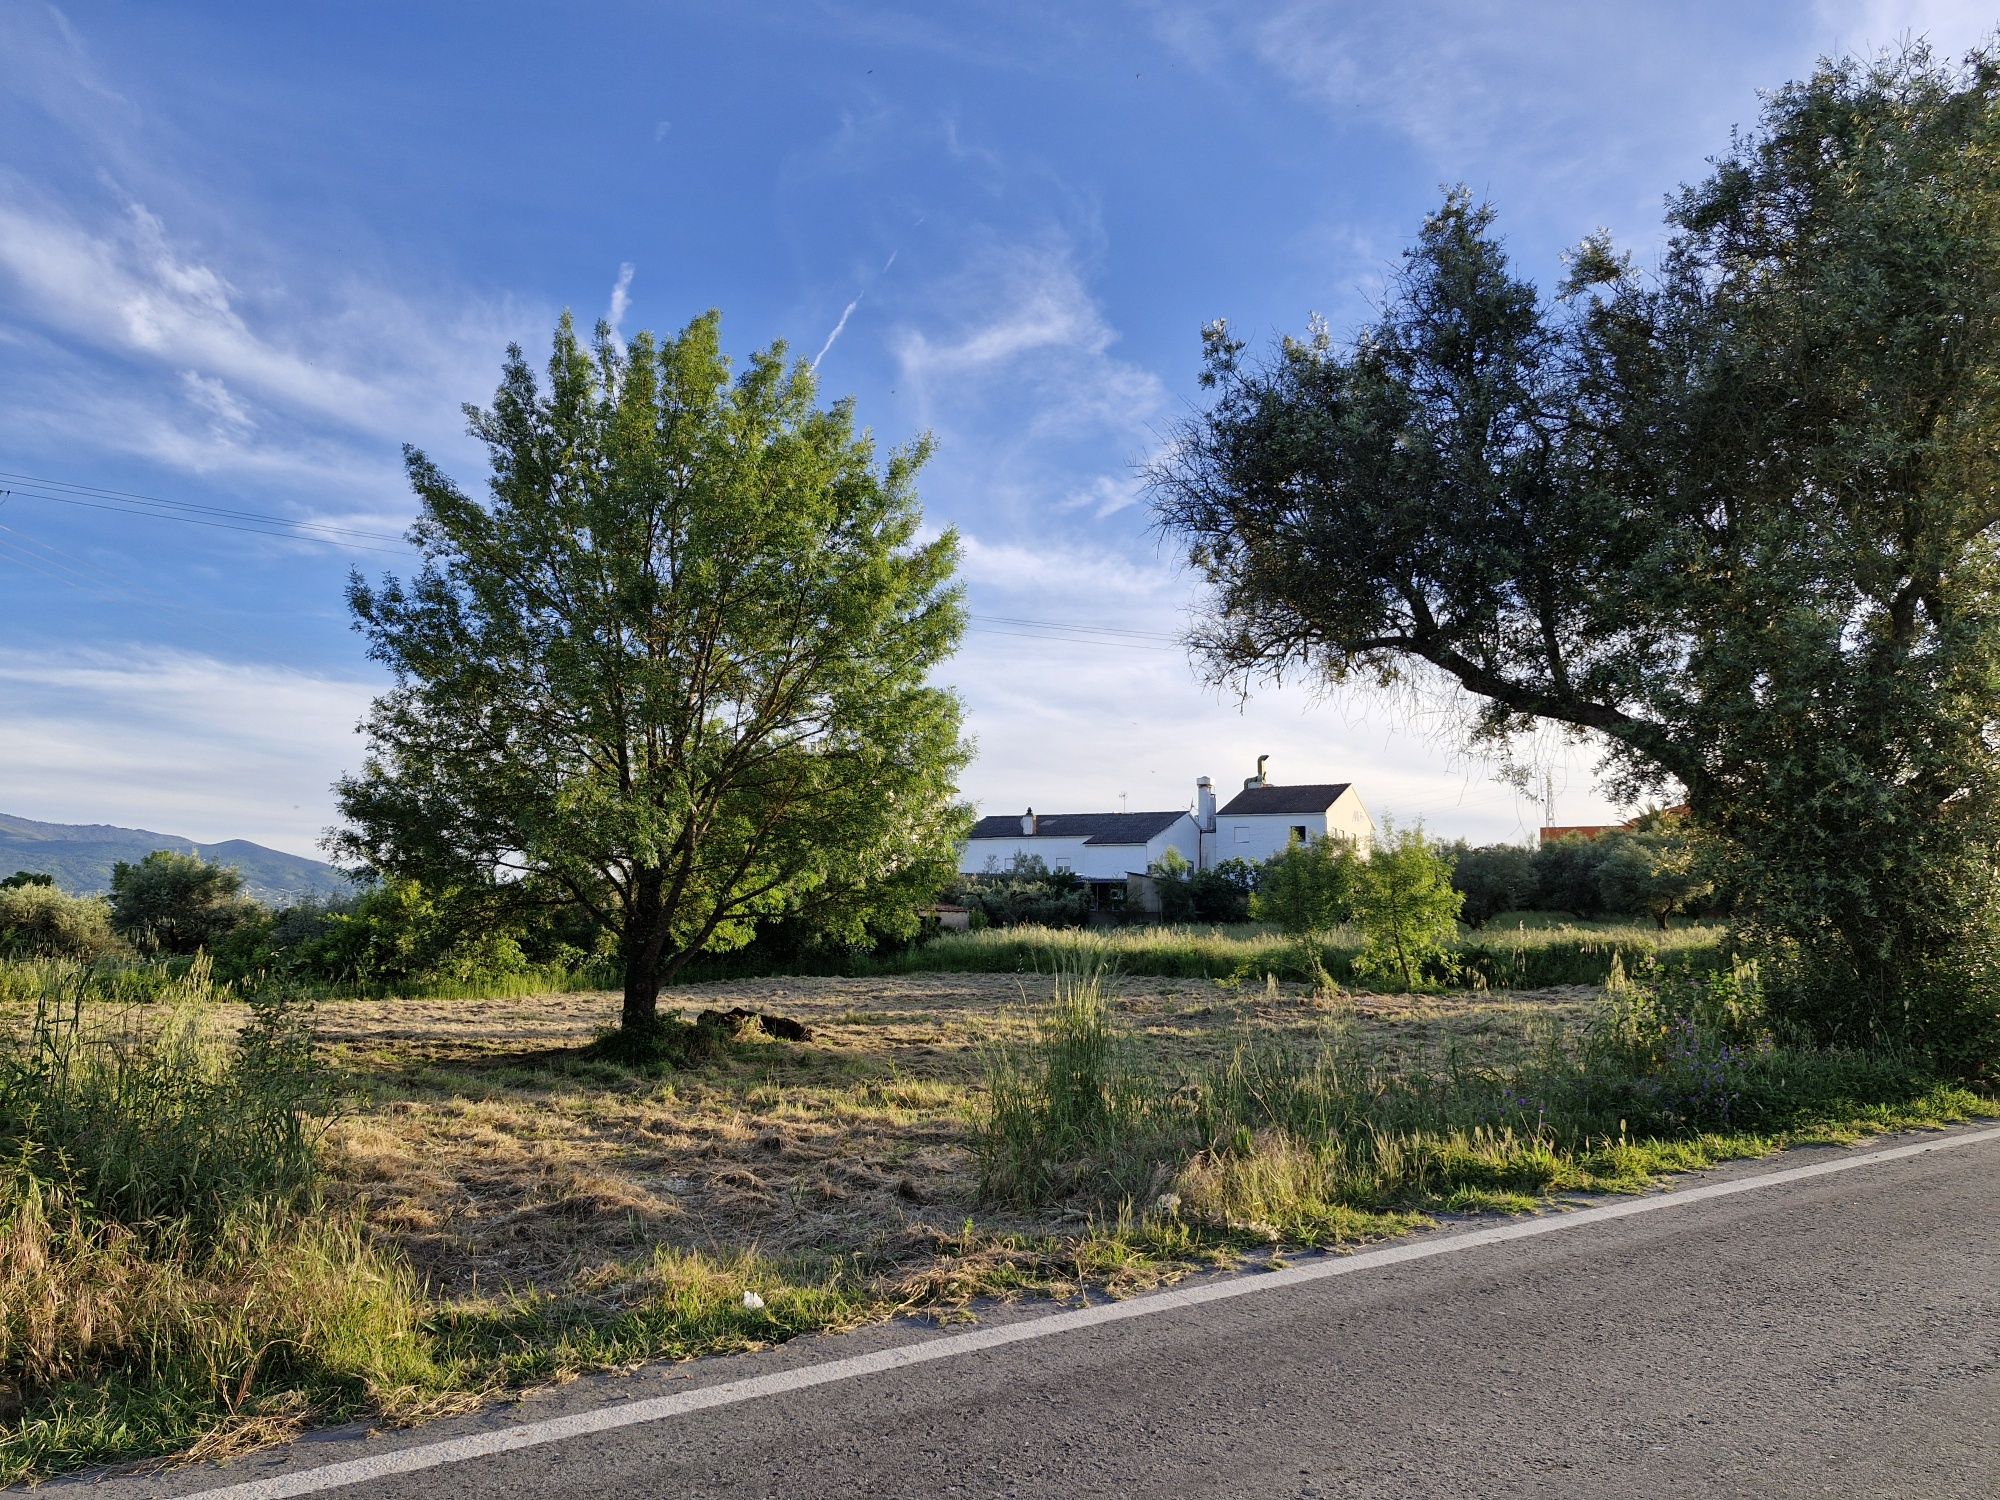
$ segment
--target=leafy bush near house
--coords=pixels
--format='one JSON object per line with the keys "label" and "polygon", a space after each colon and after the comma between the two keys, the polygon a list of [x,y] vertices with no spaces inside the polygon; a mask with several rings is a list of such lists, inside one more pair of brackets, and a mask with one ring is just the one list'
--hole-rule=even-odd
{"label": "leafy bush near house", "polygon": [[1167,922],[1237,923],[1248,919],[1253,891],[1258,881],[1259,868],[1241,859],[1228,859],[1209,869],[1197,869],[1176,849],[1169,847],[1162,858],[1147,868],[1160,903],[1160,917]]}
{"label": "leafy bush near house", "polygon": [[1451,885],[1451,867],[1445,856],[1425,837],[1421,824],[1403,830],[1386,818],[1368,859],[1357,862],[1353,892],[1354,915],[1363,935],[1362,950],[1354,962],[1359,974],[1392,976],[1407,990],[1417,989],[1431,973],[1449,966],[1457,944],[1457,922],[1463,898]]}
{"label": "leafy bush near house", "polygon": [[1335,837],[1296,841],[1258,867],[1256,889],[1251,901],[1251,915],[1296,939],[1321,941],[1354,918],[1358,873],[1362,861],[1349,841]]}
{"label": "leafy bush near house", "polygon": [[966,906],[988,926],[1006,928],[1027,925],[1055,927],[1080,927],[1089,919],[1089,896],[1079,878],[1069,871],[1051,871],[1039,855],[1017,854],[1008,866],[979,875],[963,877],[958,885],[946,893],[946,899]]}

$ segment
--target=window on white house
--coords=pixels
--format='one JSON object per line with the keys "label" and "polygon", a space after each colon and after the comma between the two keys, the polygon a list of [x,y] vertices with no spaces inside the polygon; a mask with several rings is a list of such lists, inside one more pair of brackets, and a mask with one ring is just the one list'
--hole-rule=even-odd
{"label": "window on white house", "polygon": [[1072,870],[1072,860],[1067,857],[1058,857],[1055,862],[1055,869],[1064,872],[1068,872]]}
{"label": "window on white house", "polygon": [[1244,825],[1236,825],[1235,830],[1235,844],[1247,844],[1250,840],[1250,829]]}
{"label": "window on white house", "polygon": [[1308,837],[1308,825],[1293,825],[1291,829],[1291,836],[1294,841],[1301,843],[1306,842]]}

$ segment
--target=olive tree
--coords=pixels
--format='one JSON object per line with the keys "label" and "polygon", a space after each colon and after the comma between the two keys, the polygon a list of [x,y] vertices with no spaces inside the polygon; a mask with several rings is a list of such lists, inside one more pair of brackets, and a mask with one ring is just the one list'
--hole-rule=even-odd
{"label": "olive tree", "polygon": [[1470,738],[1491,749],[1546,721],[1595,740],[1619,795],[1668,794],[1732,851],[1743,916],[1782,1014],[1825,1040],[1913,1039],[1976,1067],[1993,1058],[2000,1025],[2000,763],[2000,103],[2000,66],[1991,50],[1952,67],[1918,46],[1898,56],[1833,62],[1767,98],[1760,127],[1736,138],[1706,179],[1670,199],[1666,248],[1647,274],[1600,236],[1584,240],[1553,300],[1511,267],[1490,207],[1457,190],[1423,226],[1379,319],[1346,344],[1320,325],[1259,361],[1219,322],[1204,332],[1212,408],[1186,426],[1153,477],[1156,511],[1207,580],[1209,605],[1194,644],[1220,680],[1302,671],[1323,681],[1416,681],[1463,695]]}
{"label": "olive tree", "polygon": [[880,460],[847,401],[821,408],[811,368],[772,346],[733,377],[712,312],[664,341],[642,334],[624,346],[602,325],[588,348],[563,319],[543,384],[515,346],[491,407],[466,412],[491,461],[486,497],[474,498],[421,451],[406,449],[407,472],[422,509],[411,534],[425,561],[413,580],[352,578],[347,596],[358,628],[395,681],[367,715],[368,760],[336,787],[347,823],[329,841],[336,852],[388,876],[567,904],[616,939],[624,970],[623,1031],[640,1038],[656,1028],[659,990],[702,952],[744,944],[760,919],[795,916],[832,935],[917,922],[920,909],[949,877],[964,818],[952,790],[965,758],[957,699],[929,681],[963,632],[953,532],[924,538],[914,480],[929,448],[921,441]]}

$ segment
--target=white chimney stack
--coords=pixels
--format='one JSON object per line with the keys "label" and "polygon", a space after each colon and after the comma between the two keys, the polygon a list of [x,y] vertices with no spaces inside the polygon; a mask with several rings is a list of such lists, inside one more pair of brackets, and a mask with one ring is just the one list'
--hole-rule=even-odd
{"label": "white chimney stack", "polygon": [[1037,830],[1037,818],[1031,806],[1021,820],[1022,833],[1027,836],[1033,836]]}
{"label": "white chimney stack", "polygon": [[1202,775],[1197,780],[1196,822],[1202,832],[1213,833],[1216,827],[1217,803],[1210,776]]}

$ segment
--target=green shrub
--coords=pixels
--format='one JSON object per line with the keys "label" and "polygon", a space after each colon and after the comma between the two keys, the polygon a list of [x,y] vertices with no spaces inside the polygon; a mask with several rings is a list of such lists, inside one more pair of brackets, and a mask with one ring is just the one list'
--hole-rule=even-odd
{"label": "green shrub", "polygon": [[996,1048],[987,1059],[988,1111],[975,1139],[983,1190],[996,1200],[1030,1206],[1065,1197],[1087,1186],[1092,1196],[1116,1201],[1141,1190],[1153,1168],[1154,1154],[1138,1146],[1147,1135],[1155,1091],[1134,1070],[1130,1045],[1113,1030],[1106,1012],[1106,972],[1102,967],[1067,965],[1055,969],[1053,998],[1038,1016],[1031,1041]]}
{"label": "green shrub", "polygon": [[1452,886],[1450,863],[1424,835],[1422,825],[1400,830],[1386,818],[1368,858],[1358,862],[1353,889],[1354,913],[1363,933],[1363,949],[1353,962],[1356,972],[1365,976],[1390,975],[1407,990],[1417,989],[1429,975],[1451,969],[1457,942],[1457,921],[1463,898]]}
{"label": "green shrub", "polygon": [[1467,846],[1461,839],[1444,851],[1452,866],[1452,885],[1463,897],[1461,919],[1476,931],[1501,913],[1536,907],[1539,891],[1534,850],[1518,845]]}
{"label": "green shrub", "polygon": [[964,878],[950,894],[986,926],[1002,928],[1029,925],[1056,927],[1083,926],[1089,915],[1089,897],[1078,878],[1068,871],[1051,872],[1038,856],[1019,853],[1006,868]]}
{"label": "green shrub", "polygon": [[112,931],[109,908],[100,898],[69,895],[44,882],[28,882],[0,888],[0,955],[94,960],[122,950],[124,945]]}
{"label": "green shrub", "polygon": [[1328,935],[1353,919],[1361,860],[1351,842],[1342,838],[1320,838],[1294,842],[1258,867],[1256,888],[1250,911],[1259,921],[1272,924],[1295,939],[1324,942]]}
{"label": "green shrub", "polygon": [[157,849],[136,863],[118,862],[114,867],[111,885],[111,923],[114,930],[145,951],[185,955],[213,946],[235,927],[250,919],[261,909],[242,893],[243,877],[235,868],[210,863],[195,855]]}

